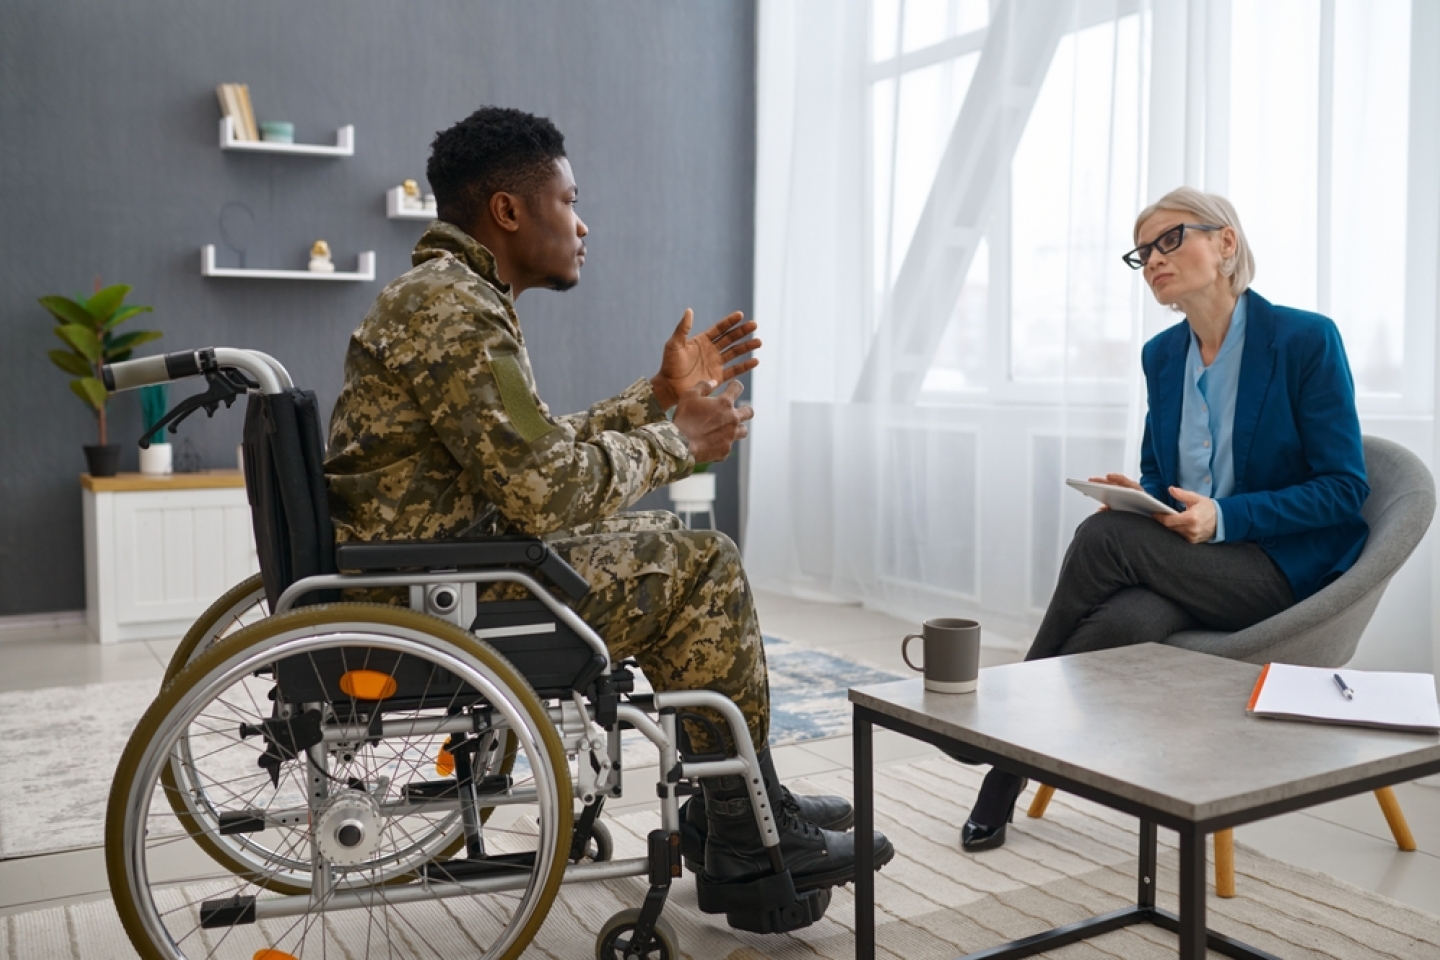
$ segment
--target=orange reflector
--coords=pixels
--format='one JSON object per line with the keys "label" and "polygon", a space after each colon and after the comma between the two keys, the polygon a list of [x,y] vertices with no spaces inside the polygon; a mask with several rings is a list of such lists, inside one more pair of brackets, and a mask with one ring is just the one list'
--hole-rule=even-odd
{"label": "orange reflector", "polygon": [[438,753],[435,766],[438,775],[442,777],[448,777],[454,774],[455,768],[455,761],[453,756],[449,750],[442,746]]}
{"label": "orange reflector", "polygon": [[297,958],[290,954],[282,951],[271,949],[260,949],[254,955],[252,960],[297,960]]}
{"label": "orange reflector", "polygon": [[347,696],[364,700],[382,700],[390,697],[396,692],[397,684],[394,678],[387,674],[376,671],[360,669],[348,671],[339,679],[339,687]]}

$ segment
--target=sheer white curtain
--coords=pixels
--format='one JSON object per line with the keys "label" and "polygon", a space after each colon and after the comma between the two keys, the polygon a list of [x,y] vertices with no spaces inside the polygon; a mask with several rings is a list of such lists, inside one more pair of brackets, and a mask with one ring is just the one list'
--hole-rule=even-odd
{"label": "sheer white curtain", "polygon": [[[1138,355],[1143,341],[1178,318],[1154,304],[1139,277],[1121,264],[1135,212],[1182,182],[1232,197],[1259,259],[1255,288],[1274,301],[1333,314],[1352,354],[1365,430],[1401,441],[1429,460],[1434,443],[1436,262],[1440,247],[1440,105],[1408,94],[1440,83],[1433,56],[1411,57],[1440,41],[1440,6],[1422,0],[760,0],[756,309],[768,342],[754,381],[755,424],[749,458],[747,564],[757,585],[856,600],[914,618],[940,613],[977,615],[991,635],[1027,642],[1050,596],[1062,551],[1091,503],[1063,487],[1063,478],[1119,469],[1135,475],[1144,407]],[[1428,549],[1402,573],[1380,613],[1395,668],[1430,669],[1431,569]]]}
{"label": "sheer white curtain", "polygon": [[1126,468],[1126,439],[1141,329],[1137,280],[1119,263],[1143,189],[1147,11],[1137,2],[988,3],[983,0],[879,0],[873,3],[761,3],[756,311],[766,330],[766,356],[755,378],[756,424],[751,445],[747,563],[757,584],[813,591],[918,616],[940,611],[976,613],[1001,635],[1022,641],[1045,606],[1069,531],[1089,511],[1085,501],[1062,486],[1064,476]]}

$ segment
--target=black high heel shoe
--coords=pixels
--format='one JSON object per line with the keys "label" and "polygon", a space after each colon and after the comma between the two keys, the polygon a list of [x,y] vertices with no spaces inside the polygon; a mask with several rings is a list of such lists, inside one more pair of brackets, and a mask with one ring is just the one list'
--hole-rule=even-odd
{"label": "black high heel shoe", "polygon": [[[1020,795],[1028,784],[1028,780],[993,768],[986,778],[970,818],[964,824],[961,831],[961,845],[964,850],[972,852],[1001,847],[1005,841],[1008,824],[1013,821],[1015,807]],[[994,818],[999,825],[988,825],[973,819],[978,812],[988,820],[990,811],[1000,811],[1002,815]]]}

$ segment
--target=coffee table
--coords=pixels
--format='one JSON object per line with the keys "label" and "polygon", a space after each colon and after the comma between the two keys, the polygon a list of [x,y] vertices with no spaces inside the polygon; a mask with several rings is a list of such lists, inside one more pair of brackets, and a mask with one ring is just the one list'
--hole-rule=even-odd
{"label": "coffee table", "polygon": [[[1244,710],[1261,667],[1161,645],[1145,645],[982,669],[977,694],[926,693],[920,679],[851,688],[849,697],[853,705],[856,833],[867,837],[873,829],[873,728],[878,725],[942,747],[961,747],[967,754],[1139,818],[1139,862],[1136,905],[970,955],[965,960],[1014,960],[1137,923],[1151,923],[1178,933],[1180,960],[1202,960],[1207,948],[1243,960],[1276,960],[1274,956],[1206,928],[1206,837],[1209,833],[1440,771],[1440,736],[1255,718]],[[856,890],[856,958],[873,960],[875,944],[873,849],[858,843]],[[1157,826],[1179,832],[1179,915],[1156,907]],[[957,806],[956,820],[957,828],[966,811]]]}

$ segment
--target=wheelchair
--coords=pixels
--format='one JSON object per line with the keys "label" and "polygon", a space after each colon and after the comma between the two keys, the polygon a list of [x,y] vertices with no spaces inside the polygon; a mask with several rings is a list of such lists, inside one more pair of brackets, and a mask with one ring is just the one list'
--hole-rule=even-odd
{"label": "wheelchair", "polygon": [[[679,805],[706,777],[742,775],[772,867],[763,908],[728,914],[732,925],[764,933],[798,929],[821,918],[831,891],[796,892],[780,855],[774,817],[743,716],[732,700],[708,690],[637,694],[632,663],[612,663],[605,643],[561,598],[582,598],[590,585],[539,538],[335,543],[327,505],[315,395],[296,389],[281,363],[258,351],[212,348],[116,363],[101,370],[110,391],[201,377],[208,389],[179,403],[161,423],[173,431],[186,416],[247,396],[243,459],[261,572],[218,599],[187,633],[167,670],[161,692],[137,725],[118,763],[107,808],[105,862],[116,909],[135,949],[145,960],[457,957],[518,958],[540,929],[562,884],[645,877],[644,902],[610,916],[595,936],[597,960],[679,960],[679,940],[662,913],[671,884],[682,875]],[[638,731],[659,753],[659,825],[646,836],[646,856],[619,860],[601,815],[606,799],[622,795],[621,733]],[[680,721],[701,707],[722,716],[735,756],[683,752]],[[409,606],[346,600],[356,590],[399,592]],[[519,585],[527,599],[487,600],[483,591],[496,584]]]}

